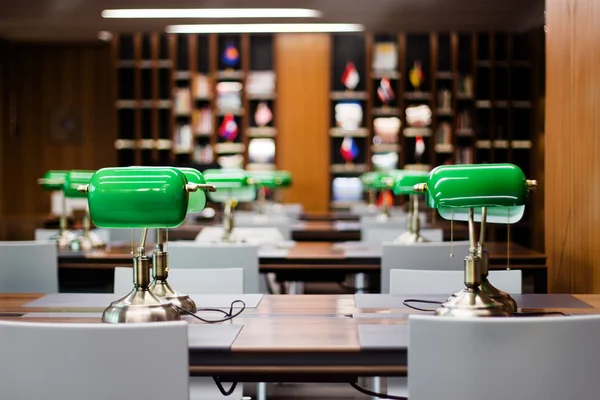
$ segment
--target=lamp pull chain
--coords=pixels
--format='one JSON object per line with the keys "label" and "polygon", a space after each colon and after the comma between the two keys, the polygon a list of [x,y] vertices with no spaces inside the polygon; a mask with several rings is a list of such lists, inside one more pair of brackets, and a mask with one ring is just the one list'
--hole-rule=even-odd
{"label": "lamp pull chain", "polygon": [[510,270],[510,209],[508,209],[507,212],[507,270]]}
{"label": "lamp pull chain", "polygon": [[165,231],[165,246],[163,250],[166,254],[165,259],[165,271],[168,275],[169,269],[169,263],[168,240],[168,228],[166,228]]}
{"label": "lamp pull chain", "polygon": [[454,211],[455,210],[451,209],[451,246],[450,257],[453,258],[454,256],[453,250],[454,250],[453,232],[454,220]]}
{"label": "lamp pull chain", "polygon": [[134,232],[133,228],[131,229],[130,230],[130,235],[131,253],[133,256],[134,252]]}

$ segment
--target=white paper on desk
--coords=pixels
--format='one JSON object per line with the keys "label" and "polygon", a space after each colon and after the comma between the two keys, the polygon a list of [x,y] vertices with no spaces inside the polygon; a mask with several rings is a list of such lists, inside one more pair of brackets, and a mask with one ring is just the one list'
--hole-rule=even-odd
{"label": "white paper on desk", "polygon": [[333,228],[336,230],[342,231],[353,230],[360,230],[360,222],[352,221],[335,221],[333,224]]}
{"label": "white paper on desk", "polygon": [[[238,228],[234,228],[232,232],[232,240],[253,244],[266,245],[276,245],[287,242],[281,233],[277,228],[262,227],[258,228],[248,227],[242,227]],[[205,243],[212,243],[221,242],[225,230],[221,227],[205,227],[200,231],[195,240],[196,242]]]}

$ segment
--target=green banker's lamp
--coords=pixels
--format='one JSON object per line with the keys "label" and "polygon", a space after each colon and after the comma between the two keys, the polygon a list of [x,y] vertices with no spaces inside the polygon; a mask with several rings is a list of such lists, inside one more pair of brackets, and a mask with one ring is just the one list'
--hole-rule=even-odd
{"label": "green banker's lamp", "polygon": [[[106,245],[98,235],[90,230],[90,221],[89,208],[86,208],[86,211],[83,217],[82,223],[83,227],[83,232],[71,241],[70,246],[71,250],[88,250],[105,247]],[[80,186],[88,184],[95,171],[71,170],[66,175],[63,189],[65,198],[87,198],[86,193],[83,193],[77,190]]]}
{"label": "green banker's lamp", "polygon": [[[73,240],[76,239],[76,233],[67,230],[66,199],[63,192],[61,208],[61,214],[59,218],[59,231],[55,238],[59,249],[69,249]],[[65,179],[68,171],[56,170],[52,170],[45,173],[43,178],[38,179],[38,183],[43,190],[53,192],[60,191],[64,191]]]}
{"label": "green banker's lamp", "polygon": [[384,196],[380,210],[380,214],[376,217],[380,220],[385,221],[391,217],[391,208],[387,201],[386,194],[391,197],[390,191],[394,188],[394,178],[402,171],[396,170],[392,170],[390,171],[376,171],[365,174],[362,176],[370,174],[363,179],[361,175],[361,180],[368,189],[369,193],[376,193],[380,190]]}
{"label": "green banker's lamp", "polygon": [[[193,313],[197,308],[195,302],[187,295],[179,292],[171,287],[167,281],[169,269],[168,262],[168,232],[167,228],[157,228],[157,239],[156,248],[153,254],[152,261],[152,276],[153,280],[149,288],[152,293],[158,297],[166,300],[170,302],[174,305]],[[206,207],[206,191],[215,191],[214,187],[206,184],[204,177],[198,170],[191,168],[176,168],[183,173],[189,185],[195,185],[197,190],[189,193],[188,200],[187,212],[200,212]]]}
{"label": "green banker's lamp", "polygon": [[370,212],[375,212],[379,209],[376,204],[376,197],[377,193],[375,189],[371,187],[371,183],[375,178],[375,176],[380,172],[376,171],[370,171],[360,175],[360,180],[362,185],[363,191],[367,193],[368,197],[367,207]]}
{"label": "green banker's lamp", "polygon": [[206,169],[203,174],[207,184],[214,186],[218,191],[209,193],[208,198],[213,202],[224,204],[223,218],[224,234],[221,240],[224,242],[234,242],[232,235],[234,224],[234,210],[236,205],[240,202],[251,202],[256,200],[257,193],[257,189],[252,180],[244,170],[236,169]]}
{"label": "green banker's lamp", "polygon": [[149,290],[150,280],[150,262],[145,253],[145,244],[148,229],[178,227],[184,220],[189,206],[189,193],[199,190],[197,185],[188,182],[183,172],[176,168],[160,167],[125,167],[123,168],[105,168],[94,173],[87,185],[80,186],[79,190],[87,194],[91,219],[96,226],[103,228],[142,228],[142,233],[139,246],[133,260],[133,290],[126,296],[112,303],[103,313],[102,321],[111,323],[145,322],[179,320],[181,315],[171,302],[157,296]]}
{"label": "green banker's lamp", "polygon": [[[488,273],[487,254],[485,250],[485,227],[487,222],[515,223],[522,218],[529,191],[535,189],[536,182],[525,178],[523,171],[513,164],[483,164],[479,165],[464,165],[440,166],[431,171],[426,183],[415,185],[416,192],[427,192],[429,205],[437,209],[444,219],[468,221],[470,246],[469,253],[464,262],[465,289],[454,294],[436,311],[436,315],[467,317],[494,316],[509,316],[516,308],[514,301],[509,295],[493,287],[487,278]],[[475,225],[476,220],[481,222],[480,240],[478,245],[476,240]]]}
{"label": "green banker's lamp", "polygon": [[258,192],[257,211],[259,215],[264,215],[265,213],[266,198],[267,190],[271,190],[276,198],[276,206],[282,207],[280,196],[280,189],[290,187],[292,183],[292,177],[290,172],[286,171],[248,171],[248,175],[253,183],[258,187]]}
{"label": "green banker's lamp", "polygon": [[421,236],[420,230],[419,203],[418,193],[415,191],[414,186],[421,183],[425,183],[429,175],[428,172],[405,170],[395,176],[392,190],[395,195],[408,195],[409,199],[406,232],[400,235],[395,241],[401,243],[414,243],[427,242],[427,240]]}

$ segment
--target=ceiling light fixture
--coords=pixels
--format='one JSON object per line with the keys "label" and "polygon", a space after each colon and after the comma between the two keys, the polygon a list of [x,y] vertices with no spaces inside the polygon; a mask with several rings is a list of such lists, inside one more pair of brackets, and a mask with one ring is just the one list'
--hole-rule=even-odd
{"label": "ceiling light fixture", "polygon": [[188,9],[183,8],[179,9],[109,9],[102,11],[101,16],[104,18],[204,18],[208,19],[219,18],[316,18],[321,17],[321,12],[313,9],[289,8],[234,8],[222,9],[216,8],[194,9]]}
{"label": "ceiling light fixture", "polygon": [[359,24],[339,23],[333,23],[277,24],[206,24],[184,25],[173,25],[167,26],[166,31],[169,33],[303,33],[326,32],[359,32],[364,31],[364,26]]}

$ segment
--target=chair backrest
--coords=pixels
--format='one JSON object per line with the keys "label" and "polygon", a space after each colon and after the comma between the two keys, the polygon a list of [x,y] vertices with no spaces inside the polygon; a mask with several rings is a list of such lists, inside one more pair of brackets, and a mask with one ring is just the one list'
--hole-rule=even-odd
{"label": "chair backrest", "polygon": [[[386,220],[382,220],[376,216],[364,216],[360,218],[361,241],[368,242],[375,242],[384,236],[390,237],[388,240],[392,240],[401,234],[406,231],[407,215],[392,215],[392,217]],[[423,212],[419,214],[421,227],[426,228],[426,216]],[[385,230],[390,231],[386,234]]]}
{"label": "chair backrest", "polygon": [[[176,290],[186,294],[240,294],[244,293],[243,268],[237,268],[195,269],[170,269],[168,281],[171,286]],[[115,268],[114,287],[114,293],[124,295],[130,292],[133,287],[133,273],[132,268],[119,267]]]}
{"label": "chair backrest", "polygon": [[[49,240],[59,233],[59,231],[55,229],[35,229],[35,241],[45,240]],[[108,229],[94,229],[91,231],[98,235],[100,239],[106,243],[110,243],[111,239],[110,232]]]}
{"label": "chair backrest", "polygon": [[[412,244],[382,243],[382,248],[381,271],[381,293],[389,293],[389,278],[391,269],[408,269],[431,270],[455,270],[462,271],[464,266],[463,260],[468,253],[469,241],[457,241],[453,242],[432,242]],[[449,257],[452,250],[455,257]]]}
{"label": "chair backrest", "polygon": [[260,293],[259,284],[259,263],[258,250],[259,246],[255,244],[233,243],[202,243],[187,241],[179,241],[177,242],[169,242],[168,248],[169,258],[169,270],[170,274],[177,269],[202,269],[239,268],[243,269],[244,289],[244,293]]}
{"label": "chair backrest", "polygon": [[[188,378],[189,374],[187,328],[186,321],[134,324],[31,323],[0,321],[0,371],[0,386],[2,390],[2,398],[18,400],[35,399],[83,399],[89,400],[128,399],[135,392],[135,398],[153,400],[171,399],[185,400],[189,398]],[[157,357],[162,361],[168,368],[157,367]],[[60,368],[56,367],[60,359]]]}
{"label": "chair backrest", "polygon": [[[434,399],[457,400],[481,398],[483,393],[486,400],[524,399],[531,400],[567,399],[596,400],[600,391],[600,382],[597,369],[600,364],[600,353],[597,349],[598,332],[600,332],[600,315],[560,317],[484,318],[463,319],[416,315],[411,315],[409,321],[408,386],[410,400],[427,400]],[[432,385],[432,377],[441,377],[436,382]]]}
{"label": "chair backrest", "polygon": [[48,241],[12,241],[7,242],[0,242],[0,293],[58,293],[58,260],[56,243]]}
{"label": "chair backrest", "polygon": [[[377,227],[368,227],[370,228],[361,227],[361,242],[372,243],[379,243],[393,241],[406,231],[405,228],[397,229],[393,229]],[[443,229],[431,229],[421,229],[420,232],[422,237],[431,242],[443,242]]]}
{"label": "chair backrest", "polygon": [[[132,229],[121,229],[112,228],[108,229],[109,233],[110,241],[112,243],[122,242],[123,243],[130,243],[132,239]],[[148,229],[146,241],[148,243],[156,243],[156,229]],[[142,229],[133,229],[133,243],[138,244],[140,240]]]}
{"label": "chair backrest", "polygon": [[237,212],[235,215],[235,226],[241,228],[276,228],[281,234],[284,240],[291,240],[291,225],[296,221],[284,215],[270,214],[268,213],[262,216],[253,212]]}
{"label": "chair backrest", "polygon": [[[373,216],[377,215],[382,212],[377,208],[370,207],[367,203],[357,203],[359,204],[354,204],[350,206],[349,212],[354,215],[361,216]],[[400,207],[392,207],[390,211],[392,216],[406,216],[406,212]]]}
{"label": "chair backrest", "polygon": [[[389,294],[450,294],[464,288],[464,271],[419,270],[393,269],[390,271]],[[519,294],[522,292],[522,275],[520,270],[500,270],[496,271],[490,271],[488,278],[493,285],[497,288],[508,293]]]}
{"label": "chair backrest", "polygon": [[[272,245],[286,242],[286,238],[277,227],[234,227],[232,234],[232,238],[235,238],[235,241],[250,243],[260,245]],[[200,243],[219,243],[224,234],[224,228],[220,227],[204,227],[198,234],[195,239],[195,242]],[[290,226],[287,226],[288,234],[291,234]]]}

